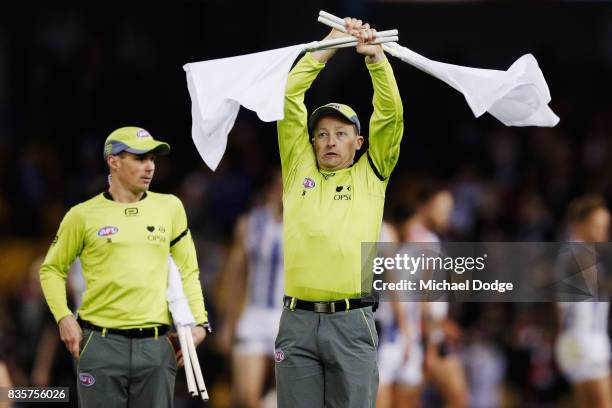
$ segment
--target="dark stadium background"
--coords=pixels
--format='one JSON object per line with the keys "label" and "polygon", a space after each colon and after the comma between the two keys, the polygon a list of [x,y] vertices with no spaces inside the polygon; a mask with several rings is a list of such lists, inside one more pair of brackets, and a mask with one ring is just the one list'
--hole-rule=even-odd
{"label": "dark stadium background", "polygon": [[[178,194],[185,204],[198,248],[206,299],[214,317],[216,302],[229,292],[217,281],[237,215],[248,209],[278,161],[275,124],[260,122],[254,114],[243,109],[229,138],[228,151],[215,174],[205,167],[191,140],[190,102],[182,67],[184,63],[261,51],[321,39],[329,30],[315,21],[319,10],[360,17],[379,29],[398,28],[401,44],[434,60],[482,68],[507,69],[521,54],[534,53],[551,90],[552,108],[562,120],[556,128],[507,128],[487,114],[476,120],[461,95],[443,83],[391,57],[404,103],[405,132],[400,160],[388,190],[387,216],[390,221],[408,212],[407,205],[419,185],[434,180],[447,184],[457,199],[452,229],[445,239],[485,241],[552,241],[564,239],[563,214],[569,200],[585,192],[600,192],[610,200],[612,193],[612,5],[609,1],[574,2],[542,1],[421,2],[399,1],[246,1],[192,1],[178,2],[10,2],[0,14],[0,356],[8,363],[15,384],[35,384],[31,371],[36,346],[40,339],[55,335],[53,321],[32,278],[66,210],[103,190],[106,182],[102,142],[114,128],[131,125],[142,126],[174,148],[170,156],[159,159],[153,190]],[[567,390],[550,357],[543,362],[533,356],[550,350],[550,344],[517,344],[517,333],[526,323],[546,337],[551,325],[547,305],[494,305],[484,311],[477,305],[458,305],[458,314],[469,336],[488,339],[504,356],[506,401],[527,401],[535,406],[565,399]],[[346,49],[330,62],[307,95],[310,108],[333,100],[354,106],[364,124],[371,113],[371,85],[361,57]],[[227,363],[216,353],[212,337],[201,351],[216,407],[227,401]],[[70,357],[59,343],[50,384],[72,384]],[[185,395],[184,386],[179,382],[176,395]]]}

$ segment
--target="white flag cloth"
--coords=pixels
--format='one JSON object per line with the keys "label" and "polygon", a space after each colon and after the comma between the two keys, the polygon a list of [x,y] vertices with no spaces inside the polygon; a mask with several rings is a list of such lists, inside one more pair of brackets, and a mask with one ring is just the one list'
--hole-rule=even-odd
{"label": "white flag cloth", "polygon": [[402,60],[443,81],[463,94],[474,115],[479,118],[484,112],[488,112],[507,126],[531,126],[554,127],[559,121],[559,117],[547,106],[551,99],[547,84],[535,58],[530,54],[524,55],[512,64],[507,71],[474,68],[455,65],[434,61],[420,55],[405,47],[395,46],[394,49],[400,51]]}
{"label": "white flag cloth", "polygon": [[192,326],[196,323],[183,290],[182,280],[177,266],[171,255],[168,260],[168,286],[166,296],[171,314],[175,325],[179,326]]}
{"label": "white flag cloth", "polygon": [[261,120],[269,122],[284,119],[284,95],[287,77],[292,64],[303,49],[305,44],[234,57],[184,64],[188,87],[192,103],[192,138],[204,162],[214,171],[217,167],[226,149],[227,137],[235,122],[240,106],[255,111]]}

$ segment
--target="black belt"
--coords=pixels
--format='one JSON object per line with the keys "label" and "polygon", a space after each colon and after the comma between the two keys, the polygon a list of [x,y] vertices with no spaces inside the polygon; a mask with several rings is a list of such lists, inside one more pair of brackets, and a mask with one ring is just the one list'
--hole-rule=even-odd
{"label": "black belt", "polygon": [[329,313],[344,312],[353,309],[357,309],[372,306],[374,312],[378,305],[378,300],[373,298],[347,299],[332,301],[307,301],[287,296],[284,296],[283,301],[284,306],[290,309],[296,309],[316,312],[317,313]]}
{"label": "black belt", "polygon": [[87,329],[98,331],[108,334],[116,334],[131,338],[145,338],[159,336],[163,335],[169,330],[169,326],[165,325],[157,326],[158,327],[144,328],[124,329],[104,328],[83,320],[79,319],[77,320],[82,328]]}

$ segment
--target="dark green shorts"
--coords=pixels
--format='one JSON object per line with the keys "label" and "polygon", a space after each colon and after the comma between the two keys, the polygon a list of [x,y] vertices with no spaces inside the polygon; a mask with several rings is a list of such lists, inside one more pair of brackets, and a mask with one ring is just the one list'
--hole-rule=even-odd
{"label": "dark green shorts", "polygon": [[309,311],[283,309],[278,334],[275,345],[275,359],[278,408],[347,408],[370,408],[375,406],[378,386],[377,352],[378,340],[371,307],[367,307],[333,314],[317,313]]}
{"label": "dark green shorts", "polygon": [[174,350],[168,337],[164,335],[154,338],[130,338],[117,334],[108,334],[104,336],[98,331],[83,329],[80,358],[77,362],[77,386],[80,407],[122,408],[131,407],[173,407],[174,389],[177,366]]}

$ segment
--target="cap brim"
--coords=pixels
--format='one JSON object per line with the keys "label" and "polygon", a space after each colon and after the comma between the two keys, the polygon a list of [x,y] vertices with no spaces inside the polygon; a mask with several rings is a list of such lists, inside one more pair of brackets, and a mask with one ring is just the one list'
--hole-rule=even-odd
{"label": "cap brim", "polygon": [[166,154],[170,152],[170,147],[168,143],[152,140],[144,140],[132,143],[130,146],[123,150],[130,153],[140,155],[140,154],[153,153],[160,155]]}
{"label": "cap brim", "polygon": [[324,106],[315,110],[308,121],[308,125],[309,133],[313,132],[316,125],[321,118],[325,116],[331,116],[339,118],[346,123],[351,125],[355,125],[350,118],[346,117],[342,112],[336,109],[331,107]]}

